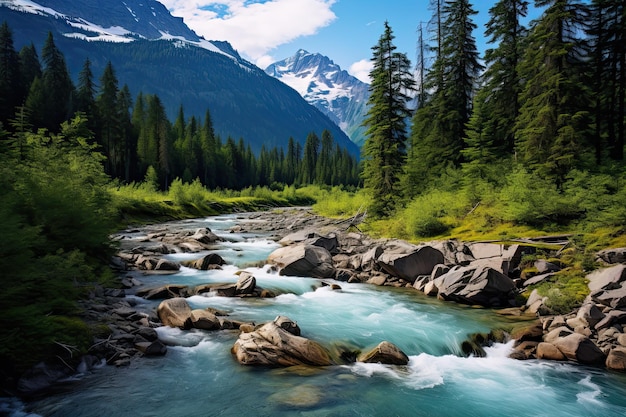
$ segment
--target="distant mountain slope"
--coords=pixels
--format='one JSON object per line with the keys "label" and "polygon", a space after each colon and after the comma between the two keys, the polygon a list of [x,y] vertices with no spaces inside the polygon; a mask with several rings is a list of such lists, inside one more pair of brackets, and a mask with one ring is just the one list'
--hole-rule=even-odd
{"label": "distant mountain slope", "polygon": [[295,55],[286,59],[276,62],[265,69],[266,73],[279,79],[299,92],[301,96],[331,118],[350,138],[357,145],[362,146],[365,140],[364,134],[365,130],[361,125],[367,111],[367,101],[369,97],[369,85],[352,76],[327,57],[320,54],[299,50]]}
{"label": "distant mountain slope", "polygon": [[185,115],[203,117],[208,108],[211,113],[216,131],[224,140],[229,136],[249,142],[256,152],[263,147],[285,147],[290,136],[303,145],[311,130],[319,135],[325,128],[331,132],[335,141],[355,155],[360,151],[331,120],[305,101],[294,91],[249,62],[242,59],[227,42],[201,39],[183,23],[181,19],[172,17],[162,4],[152,0],[109,0],[105,2],[92,0],[37,0],[0,0],[0,21],[7,21],[12,31],[16,49],[33,42],[39,51],[49,31],[53,33],[56,44],[65,56],[72,76],[76,78],[86,58],[91,59],[93,72],[98,79],[108,61],[112,62],[121,86],[127,83],[134,97],[139,92],[160,95],[169,116],[173,119],[180,105],[184,105]]}

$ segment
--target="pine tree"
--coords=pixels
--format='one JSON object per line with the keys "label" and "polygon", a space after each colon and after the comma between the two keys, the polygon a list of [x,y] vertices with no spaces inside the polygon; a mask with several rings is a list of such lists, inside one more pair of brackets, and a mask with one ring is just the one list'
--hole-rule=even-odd
{"label": "pine tree", "polygon": [[393,42],[394,36],[388,22],[385,22],[385,29],[376,46],[372,47],[373,53],[372,61],[374,65],[370,75],[372,82],[370,89],[369,108],[364,124],[367,128],[363,156],[364,169],[363,174],[365,188],[373,198],[371,210],[375,216],[385,216],[390,214],[394,207],[399,181],[406,155],[406,121],[410,114],[407,104],[410,99],[407,93],[414,88],[414,81],[410,72],[410,63],[405,54],[396,52],[396,48]]}
{"label": "pine tree", "polygon": [[121,173],[116,170],[120,165],[122,151],[119,127],[120,127],[120,118],[118,112],[119,109],[117,101],[118,91],[118,81],[111,63],[109,60],[100,79],[100,90],[96,100],[98,127],[96,138],[102,147],[107,158],[106,167],[106,172],[115,177],[120,177]]}
{"label": "pine tree", "polygon": [[129,183],[136,175],[135,166],[133,162],[137,160],[137,141],[133,127],[130,113],[133,106],[132,99],[129,87],[125,84],[119,91],[117,97],[117,111],[119,119],[120,150],[120,165],[116,170],[122,179]]}
{"label": "pine tree", "polygon": [[34,44],[23,46],[19,53],[20,67],[20,71],[22,79],[22,84],[24,88],[22,102],[26,99],[31,85],[35,78],[42,78],[42,68]]}
{"label": "pine tree", "polygon": [[95,134],[98,125],[97,120],[97,112],[95,100],[96,88],[93,78],[93,74],[91,68],[91,63],[89,59],[86,59],[80,72],[78,78],[78,84],[76,94],[76,110],[85,114],[87,118],[87,125],[93,134]]}
{"label": "pine tree", "polygon": [[474,91],[482,67],[478,59],[478,53],[472,32],[476,27],[471,18],[476,14],[468,0],[449,0],[443,2],[441,9],[442,29],[440,33],[443,38],[438,39],[438,57],[426,77],[426,88],[431,92],[424,105],[416,111],[412,121],[411,138],[411,147],[403,181],[404,194],[409,197],[414,196],[426,188],[429,180],[440,175],[450,166],[458,167],[462,161],[462,150],[464,146],[465,129],[471,113]]}
{"label": "pine tree", "polygon": [[591,8],[591,17],[587,28],[588,42],[587,54],[591,57],[590,82],[593,91],[594,127],[594,144],[596,163],[600,164],[606,156],[618,161],[623,159],[624,138],[625,130],[624,126],[626,94],[626,6],[624,2],[612,0],[593,0]]}
{"label": "pine tree", "polygon": [[41,55],[44,63],[44,69],[42,75],[42,86],[45,92],[45,97],[42,118],[40,127],[45,127],[54,132],[58,131],[62,122],[69,119],[73,111],[73,99],[74,87],[69,74],[64,57],[60,50],[55,45],[52,33],[50,31],[44,44]]}
{"label": "pine tree", "polygon": [[520,73],[526,83],[520,97],[521,103],[520,112],[516,125],[516,147],[519,161],[542,176],[553,179],[558,187],[562,184],[568,172],[585,161],[586,139],[589,135],[588,100],[586,88],[579,80],[578,53],[579,42],[576,37],[580,32],[583,8],[573,0],[539,0],[537,6],[546,8],[543,14],[529,34],[528,47],[520,65]]}
{"label": "pine tree", "polygon": [[307,136],[304,147],[299,183],[304,184],[310,184],[314,183],[315,179],[316,168],[319,152],[320,141],[318,136],[313,131]]}
{"label": "pine tree", "polygon": [[16,108],[22,104],[22,100],[25,95],[20,72],[20,64],[18,52],[14,48],[12,34],[7,22],[4,22],[0,27],[0,123],[6,128],[9,120],[14,116]]}
{"label": "pine tree", "polygon": [[485,61],[488,66],[484,76],[484,89],[486,93],[482,95],[482,105],[490,108],[482,110],[492,113],[488,121],[490,133],[495,151],[504,156],[512,155],[514,148],[514,124],[519,112],[519,96],[522,84],[519,73],[518,67],[521,57],[527,32],[520,20],[527,15],[528,1],[524,0],[500,0],[489,12],[490,16],[485,34],[491,43],[498,46],[493,49],[488,49],[485,54]]}

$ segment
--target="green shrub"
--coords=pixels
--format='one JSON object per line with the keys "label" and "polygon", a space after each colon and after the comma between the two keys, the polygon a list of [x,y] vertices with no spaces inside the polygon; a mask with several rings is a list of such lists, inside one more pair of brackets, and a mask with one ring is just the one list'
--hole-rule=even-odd
{"label": "green shrub", "polygon": [[443,234],[452,228],[456,218],[467,212],[469,206],[468,202],[461,193],[456,193],[448,191],[432,190],[424,194],[415,198],[402,210],[398,212],[398,216],[401,218],[408,235],[415,238],[426,237],[431,237]]}

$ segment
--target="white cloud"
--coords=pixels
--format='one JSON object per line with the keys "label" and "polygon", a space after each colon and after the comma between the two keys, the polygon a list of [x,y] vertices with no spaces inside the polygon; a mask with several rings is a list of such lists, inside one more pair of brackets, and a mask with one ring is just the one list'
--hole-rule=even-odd
{"label": "white cloud", "polygon": [[262,69],[266,68],[278,60],[269,55],[264,55],[256,59],[255,64],[257,66]]}
{"label": "white cloud", "polygon": [[369,75],[370,72],[373,68],[373,63],[369,60],[363,59],[353,63],[350,67],[348,71],[349,73],[357,78],[362,81],[369,84],[371,81]]}
{"label": "white cloud", "polygon": [[336,0],[270,0],[263,2],[252,2],[248,0],[160,0],[174,16],[182,17],[187,25],[194,31],[208,40],[224,40],[230,42],[236,50],[249,59],[256,61],[264,61],[268,52],[280,45],[302,36],[312,35],[335,20],[336,16],[331,9]]}

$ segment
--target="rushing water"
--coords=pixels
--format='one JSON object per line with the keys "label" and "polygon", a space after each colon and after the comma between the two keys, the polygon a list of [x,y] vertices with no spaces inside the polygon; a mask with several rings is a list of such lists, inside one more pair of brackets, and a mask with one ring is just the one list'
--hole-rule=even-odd
{"label": "rushing water", "polygon": [[[176,275],[138,277],[147,285],[170,283],[197,284],[211,282],[236,282],[236,270],[243,268],[253,273],[258,285],[282,294],[272,299],[247,299],[197,296],[187,299],[193,308],[211,307],[227,311],[232,319],[259,323],[284,315],[298,322],[304,336],[315,340],[330,348],[344,346],[367,349],[386,339],[395,344],[410,357],[409,365],[401,367],[359,363],[318,368],[259,369],[240,366],[229,352],[238,335],[236,331],[186,331],[164,327],[157,329],[160,338],[170,346],[165,357],[138,359],[128,368],[104,367],[69,384],[66,392],[30,404],[14,415],[135,417],[144,416],[479,416],[622,416],[626,414],[626,377],[597,369],[565,363],[509,360],[510,345],[497,345],[488,349],[487,358],[461,357],[458,346],[470,333],[489,330],[494,318],[489,311],[440,302],[406,290],[393,290],[362,284],[339,283],[342,289],[335,292],[316,279],[285,277],[270,273],[268,268],[248,267],[264,259],[279,245],[258,235],[226,233],[236,220],[232,215],[180,224],[191,229],[204,225],[230,240],[217,251],[230,265],[219,271],[200,271],[184,268]],[[136,300],[140,309],[154,309],[159,303],[130,296]],[[173,254],[172,259],[198,258],[198,254]]]}

